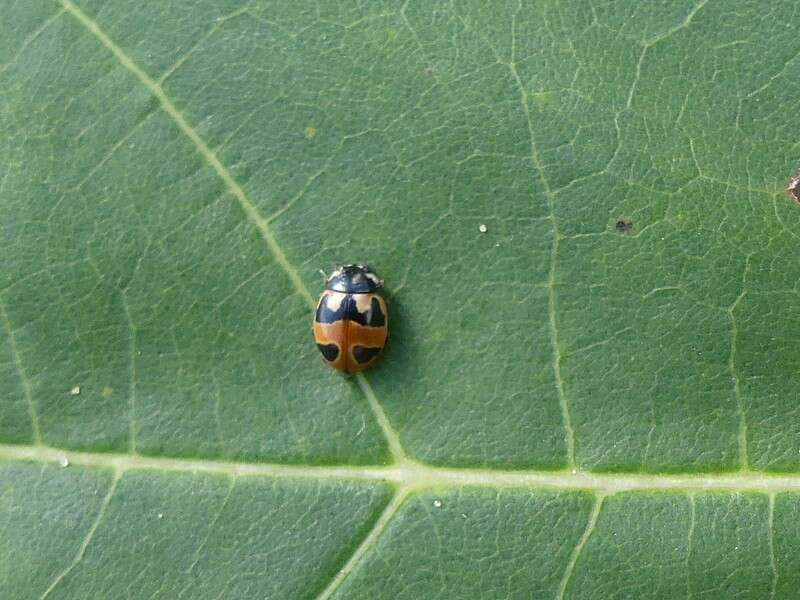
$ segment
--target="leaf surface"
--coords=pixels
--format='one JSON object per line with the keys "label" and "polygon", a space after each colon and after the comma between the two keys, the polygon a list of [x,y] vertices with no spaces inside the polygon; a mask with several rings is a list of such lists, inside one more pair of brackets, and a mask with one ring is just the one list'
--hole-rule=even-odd
{"label": "leaf surface", "polygon": [[[151,3],[27,0],[10,2],[0,14],[0,526],[0,588],[8,598],[561,598],[792,597],[797,588],[800,443],[796,242],[800,212],[782,190],[797,164],[795,89],[800,71],[795,2],[631,2],[237,2]],[[344,378],[322,365],[310,336],[311,310],[323,276],[336,263],[368,261],[386,280],[392,330],[385,357],[366,377]]]}

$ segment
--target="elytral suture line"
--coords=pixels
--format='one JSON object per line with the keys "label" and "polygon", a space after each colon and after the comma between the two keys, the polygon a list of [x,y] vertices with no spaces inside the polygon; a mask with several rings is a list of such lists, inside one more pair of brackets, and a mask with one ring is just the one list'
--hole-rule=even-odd
{"label": "elytral suture line", "polygon": [[[287,275],[296,291],[312,310],[315,306],[315,300],[296,269],[290,262],[274,235],[266,218],[262,216],[255,204],[219,159],[166,94],[161,85],[134,62],[132,58],[107,35],[92,18],[86,14],[70,0],[60,0],[62,6],[67,13],[74,18],[99,40],[101,45],[113,54],[123,68],[129,71],[159,101],[161,108],[174,122],[182,133],[191,141],[206,164],[214,170],[234,197],[248,220],[258,231],[275,260]],[[367,379],[363,374],[358,374],[355,379],[386,439],[392,459],[397,463],[403,462],[407,459],[398,435]]]}

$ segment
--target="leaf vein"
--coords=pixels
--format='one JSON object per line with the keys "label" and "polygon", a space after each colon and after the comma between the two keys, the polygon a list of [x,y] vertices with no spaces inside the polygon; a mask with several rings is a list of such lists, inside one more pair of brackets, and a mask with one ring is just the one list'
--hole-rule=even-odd
{"label": "leaf vein", "polygon": [[98,528],[106,513],[118,483],[122,475],[122,471],[115,470],[113,479],[110,484],[106,495],[96,517],[70,565],[58,575],[51,585],[46,590],[39,599],[45,600],[49,595],[81,561]]}
{"label": "leaf vein", "polygon": [[[552,347],[552,361],[555,384],[561,410],[563,424],[565,431],[565,440],[567,455],[567,465],[575,468],[575,436],[571,421],[571,416],[564,388],[561,372],[561,353],[559,344],[556,309],[556,294],[555,287],[557,263],[560,236],[556,217],[554,195],[546,175],[535,139],[534,130],[530,110],[528,96],[514,61],[515,52],[512,47],[512,60],[508,65],[520,92],[522,109],[526,119],[530,144],[532,162],[543,185],[549,208],[549,216],[552,226],[552,238],[549,266],[548,281],[548,310],[550,339]],[[516,19],[512,30],[515,38]]]}
{"label": "leaf vein", "polygon": [[337,590],[348,576],[368,552],[377,542],[389,523],[402,505],[408,495],[408,488],[401,488],[396,493],[367,534],[344,565],[319,595],[316,600],[328,600]]}
{"label": "leaf vein", "polygon": [[19,377],[31,422],[34,444],[38,446],[42,445],[42,437],[38,419],[38,414],[32,396],[32,386],[22,363],[14,332],[4,303],[0,297],[0,318],[7,333],[7,337],[12,360]]}
{"label": "leaf vein", "polygon": [[740,388],[740,380],[736,370],[736,361],[738,334],[738,327],[735,315],[736,308],[747,292],[746,286],[747,278],[750,268],[750,254],[745,259],[745,266],[742,278],[742,291],[727,310],[731,326],[729,358],[728,365],[730,375],[733,381],[733,392],[736,403],[739,422],[738,429],[738,446],[740,467],[745,470],[749,468],[749,464],[747,444],[747,422],[745,408]]}
{"label": "leaf vein", "polygon": [[770,599],[775,598],[777,588],[778,574],[777,564],[775,555],[774,532],[774,521],[775,499],[775,494],[773,493],[769,495],[768,528],[768,533],[770,556],[770,562],[772,573]]}
{"label": "leaf vein", "polygon": [[582,551],[593,532],[604,500],[604,496],[597,495],[591,512],[588,521],[586,528],[572,552],[570,559],[566,567],[561,581],[559,587],[558,599],[563,600],[565,592],[571,579],[573,573],[577,562]]}
{"label": "leaf vein", "polygon": [[0,444],[0,460],[58,464],[68,463],[72,465],[115,470],[121,472],[144,469],[176,472],[316,480],[390,482],[416,490],[445,487],[456,488],[467,486],[506,488],[536,488],[562,490],[587,490],[606,495],[635,490],[705,491],[709,490],[776,493],[785,491],[800,492],[800,474],[774,474],[751,471],[739,471],[730,473],[668,474],[622,473],[595,473],[577,470],[548,471],[532,470],[509,470],[463,467],[437,467],[411,461],[389,465],[330,465],[286,464],[262,462],[233,462],[217,460],[168,457],[150,457],[128,453],[82,452],[42,446]]}
{"label": "leaf vein", "polygon": [[651,39],[645,41],[646,46],[651,47],[663,41],[684,29],[690,26],[697,13],[707,4],[708,0],[702,0],[692,8],[683,20],[677,25],[662,33],[652,37]]}
{"label": "leaf vein", "polygon": [[125,321],[128,329],[129,341],[129,353],[130,357],[129,366],[129,393],[128,408],[130,413],[129,422],[129,448],[131,455],[136,453],[137,426],[136,421],[136,394],[137,390],[136,381],[136,332],[129,306],[126,289],[121,291],[121,299]]}
{"label": "leaf vein", "polygon": [[687,598],[692,598],[693,594],[691,582],[690,565],[696,518],[696,506],[694,494],[688,494],[690,514],[690,521],[687,536],[687,549],[685,566],[684,568],[686,576]]}
{"label": "leaf vein", "polygon": [[48,18],[22,42],[16,53],[4,64],[0,68],[0,75],[2,74],[15,63],[29,45],[35,41],[46,29],[65,13],[65,9],[61,8]]}
{"label": "leaf vein", "polygon": [[[194,557],[192,562],[186,572],[187,576],[191,576],[196,566],[202,557],[202,552],[210,539],[216,525],[220,517],[223,513],[232,495],[236,481],[236,476],[231,476],[228,489],[218,510],[211,520],[206,534],[194,553]],[[190,578],[186,585],[179,593],[176,600],[180,600],[184,594],[191,586],[193,582]]]}
{"label": "leaf vein", "polygon": [[[132,59],[103,32],[97,23],[84,13],[70,0],[60,0],[64,9],[88,30],[105,48],[111,52],[121,65],[139,80],[159,102],[163,111],[173,120],[181,132],[191,141],[202,158],[217,174],[236,199],[246,217],[258,231],[277,263],[287,275],[296,291],[310,308],[315,308],[314,299],[302,280],[298,272],[290,262],[274,235],[267,221],[228,170],[168,97],[159,83],[146,74]],[[370,407],[387,440],[394,459],[402,460],[404,453],[398,453],[399,445],[399,437],[373,392],[367,399]],[[371,389],[365,378],[361,376],[357,379],[362,390]]]}

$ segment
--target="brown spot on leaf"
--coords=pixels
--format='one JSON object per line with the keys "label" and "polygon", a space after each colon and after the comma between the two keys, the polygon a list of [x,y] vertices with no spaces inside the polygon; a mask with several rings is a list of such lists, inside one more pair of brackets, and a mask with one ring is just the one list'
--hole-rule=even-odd
{"label": "brown spot on leaf", "polygon": [[791,178],[786,188],[787,193],[800,205],[800,176],[796,176]]}

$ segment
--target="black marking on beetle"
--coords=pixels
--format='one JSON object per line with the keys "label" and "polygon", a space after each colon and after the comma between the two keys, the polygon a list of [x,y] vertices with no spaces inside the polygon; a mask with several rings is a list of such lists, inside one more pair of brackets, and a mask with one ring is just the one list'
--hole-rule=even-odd
{"label": "black marking on beetle", "polygon": [[329,297],[327,295],[322,298],[315,314],[315,321],[322,323],[331,324],[343,319],[351,320],[361,325],[377,327],[386,325],[386,317],[377,298],[373,297],[370,304],[370,309],[363,313],[359,312],[357,308],[358,304],[353,294],[347,294],[336,311],[332,310],[328,307],[327,302]]}
{"label": "black marking on beetle", "polygon": [[633,223],[628,221],[618,220],[615,225],[615,228],[618,233],[626,234],[631,232],[633,228]]}
{"label": "black marking on beetle", "polygon": [[334,362],[339,354],[339,349],[337,345],[332,343],[330,344],[318,344],[317,345],[320,351],[325,359],[330,362]]}
{"label": "black marking on beetle", "polygon": [[354,357],[358,363],[363,364],[368,362],[379,354],[381,351],[381,347],[366,347],[358,345],[353,347],[352,352]]}
{"label": "black marking on beetle", "polygon": [[346,317],[351,320],[361,325],[376,327],[380,327],[386,325],[386,319],[379,302],[374,296],[371,300],[370,309],[363,314],[358,311],[356,299],[351,294],[347,299],[347,308]]}
{"label": "black marking on beetle", "polygon": [[384,312],[382,311],[380,303],[377,298],[373,297],[371,301],[371,307],[367,314],[369,322],[368,325],[378,327],[385,326],[386,322],[386,318]]}
{"label": "black marking on beetle", "polygon": [[349,297],[345,298],[336,311],[330,309],[327,304],[329,297],[326,293],[322,298],[318,306],[315,316],[315,320],[320,323],[330,324],[347,317],[347,302],[352,299]]}
{"label": "black marking on beetle", "polygon": [[347,293],[367,293],[376,291],[382,287],[382,283],[372,271],[366,265],[351,265],[343,265],[331,275],[326,284],[326,288],[330,290]]}
{"label": "black marking on beetle", "polygon": [[791,178],[786,188],[786,192],[790,195],[796,203],[800,204],[800,176],[796,176]]}

